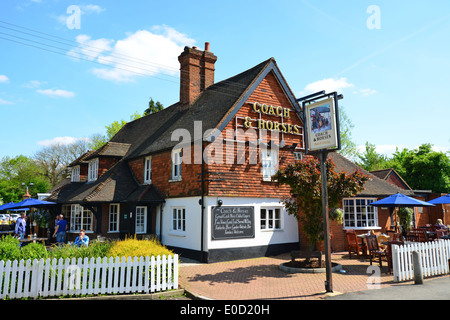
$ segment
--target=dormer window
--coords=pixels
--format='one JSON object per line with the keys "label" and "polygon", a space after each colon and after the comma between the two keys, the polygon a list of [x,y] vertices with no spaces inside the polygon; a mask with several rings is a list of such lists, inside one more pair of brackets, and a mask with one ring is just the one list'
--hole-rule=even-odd
{"label": "dormer window", "polygon": [[144,184],[150,184],[151,182],[151,157],[146,157],[144,160]]}
{"label": "dormer window", "polygon": [[71,168],[71,182],[79,182],[80,180],[80,166],[78,165]]}
{"label": "dormer window", "polygon": [[98,175],[99,160],[97,157],[89,162],[88,171],[88,181],[94,181],[97,179]]}

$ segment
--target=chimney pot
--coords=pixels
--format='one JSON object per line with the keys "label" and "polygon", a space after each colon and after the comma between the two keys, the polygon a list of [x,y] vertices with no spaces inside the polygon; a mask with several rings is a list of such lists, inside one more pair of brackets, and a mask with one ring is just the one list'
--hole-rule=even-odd
{"label": "chimney pot", "polygon": [[190,50],[185,47],[185,48],[178,58],[180,65],[180,97],[181,109],[184,109],[190,106],[195,100],[201,92],[214,83],[214,65],[217,59],[217,58],[213,53],[209,51],[209,43],[205,42],[205,51],[203,52],[194,47]]}

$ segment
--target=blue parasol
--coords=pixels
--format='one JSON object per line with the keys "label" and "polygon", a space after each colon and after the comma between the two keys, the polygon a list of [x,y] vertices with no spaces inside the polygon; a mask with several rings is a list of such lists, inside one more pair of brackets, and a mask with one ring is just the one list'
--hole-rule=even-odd
{"label": "blue parasol", "polygon": [[393,212],[395,207],[408,207],[435,206],[433,204],[423,201],[398,193],[393,195],[392,195],[385,198],[369,204],[370,206],[383,207],[389,207],[390,211],[391,227],[394,227],[393,223]]}
{"label": "blue parasol", "polygon": [[442,196],[438,198],[428,201],[428,203],[435,204],[450,204],[450,194],[449,194]]}
{"label": "blue parasol", "polygon": [[28,198],[30,199],[26,199],[16,204],[9,207],[8,209],[12,210],[13,209],[21,209],[33,207],[35,208],[39,207],[43,207],[47,206],[56,205],[56,203],[42,200],[35,199],[33,198]]}

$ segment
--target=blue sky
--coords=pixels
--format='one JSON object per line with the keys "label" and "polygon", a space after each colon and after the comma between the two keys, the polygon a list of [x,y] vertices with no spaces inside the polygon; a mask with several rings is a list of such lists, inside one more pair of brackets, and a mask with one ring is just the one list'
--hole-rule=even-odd
{"label": "blue sky", "polygon": [[310,0],[206,1],[153,1],[149,0],[109,1],[16,0],[0,2],[0,157],[23,154],[29,156],[53,142],[68,142],[105,132],[104,126],[116,120],[129,120],[132,113],[145,111],[150,96],[167,107],[179,100],[179,68],[177,57],[186,45],[204,48],[204,42],[211,42],[211,51],[217,56],[215,79],[220,81],[248,69],[273,56],[296,97],[318,90],[337,91],[345,95],[341,103],[354,125],[352,136],[356,144],[362,146],[367,141],[376,145],[379,152],[390,154],[398,148],[414,148],[423,143],[432,143],[440,151],[450,151],[450,105],[447,94],[450,77],[450,4],[449,0],[419,1]]}

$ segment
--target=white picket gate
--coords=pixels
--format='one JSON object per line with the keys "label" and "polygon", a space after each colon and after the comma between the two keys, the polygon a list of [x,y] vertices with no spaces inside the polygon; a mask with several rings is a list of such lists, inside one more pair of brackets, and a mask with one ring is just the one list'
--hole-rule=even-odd
{"label": "white picket gate", "polygon": [[441,240],[428,242],[416,242],[403,245],[392,245],[392,257],[394,282],[400,282],[414,279],[414,274],[412,258],[412,252],[415,251],[419,252],[423,276],[426,277],[440,275],[449,273],[450,244],[450,240]]}
{"label": "white picket gate", "polygon": [[174,289],[178,289],[178,254],[165,256],[149,257],[96,258],[62,259],[6,261],[0,261],[0,299],[9,298],[13,299],[29,297],[33,298],[66,295],[87,295],[129,293],[150,293]]}

